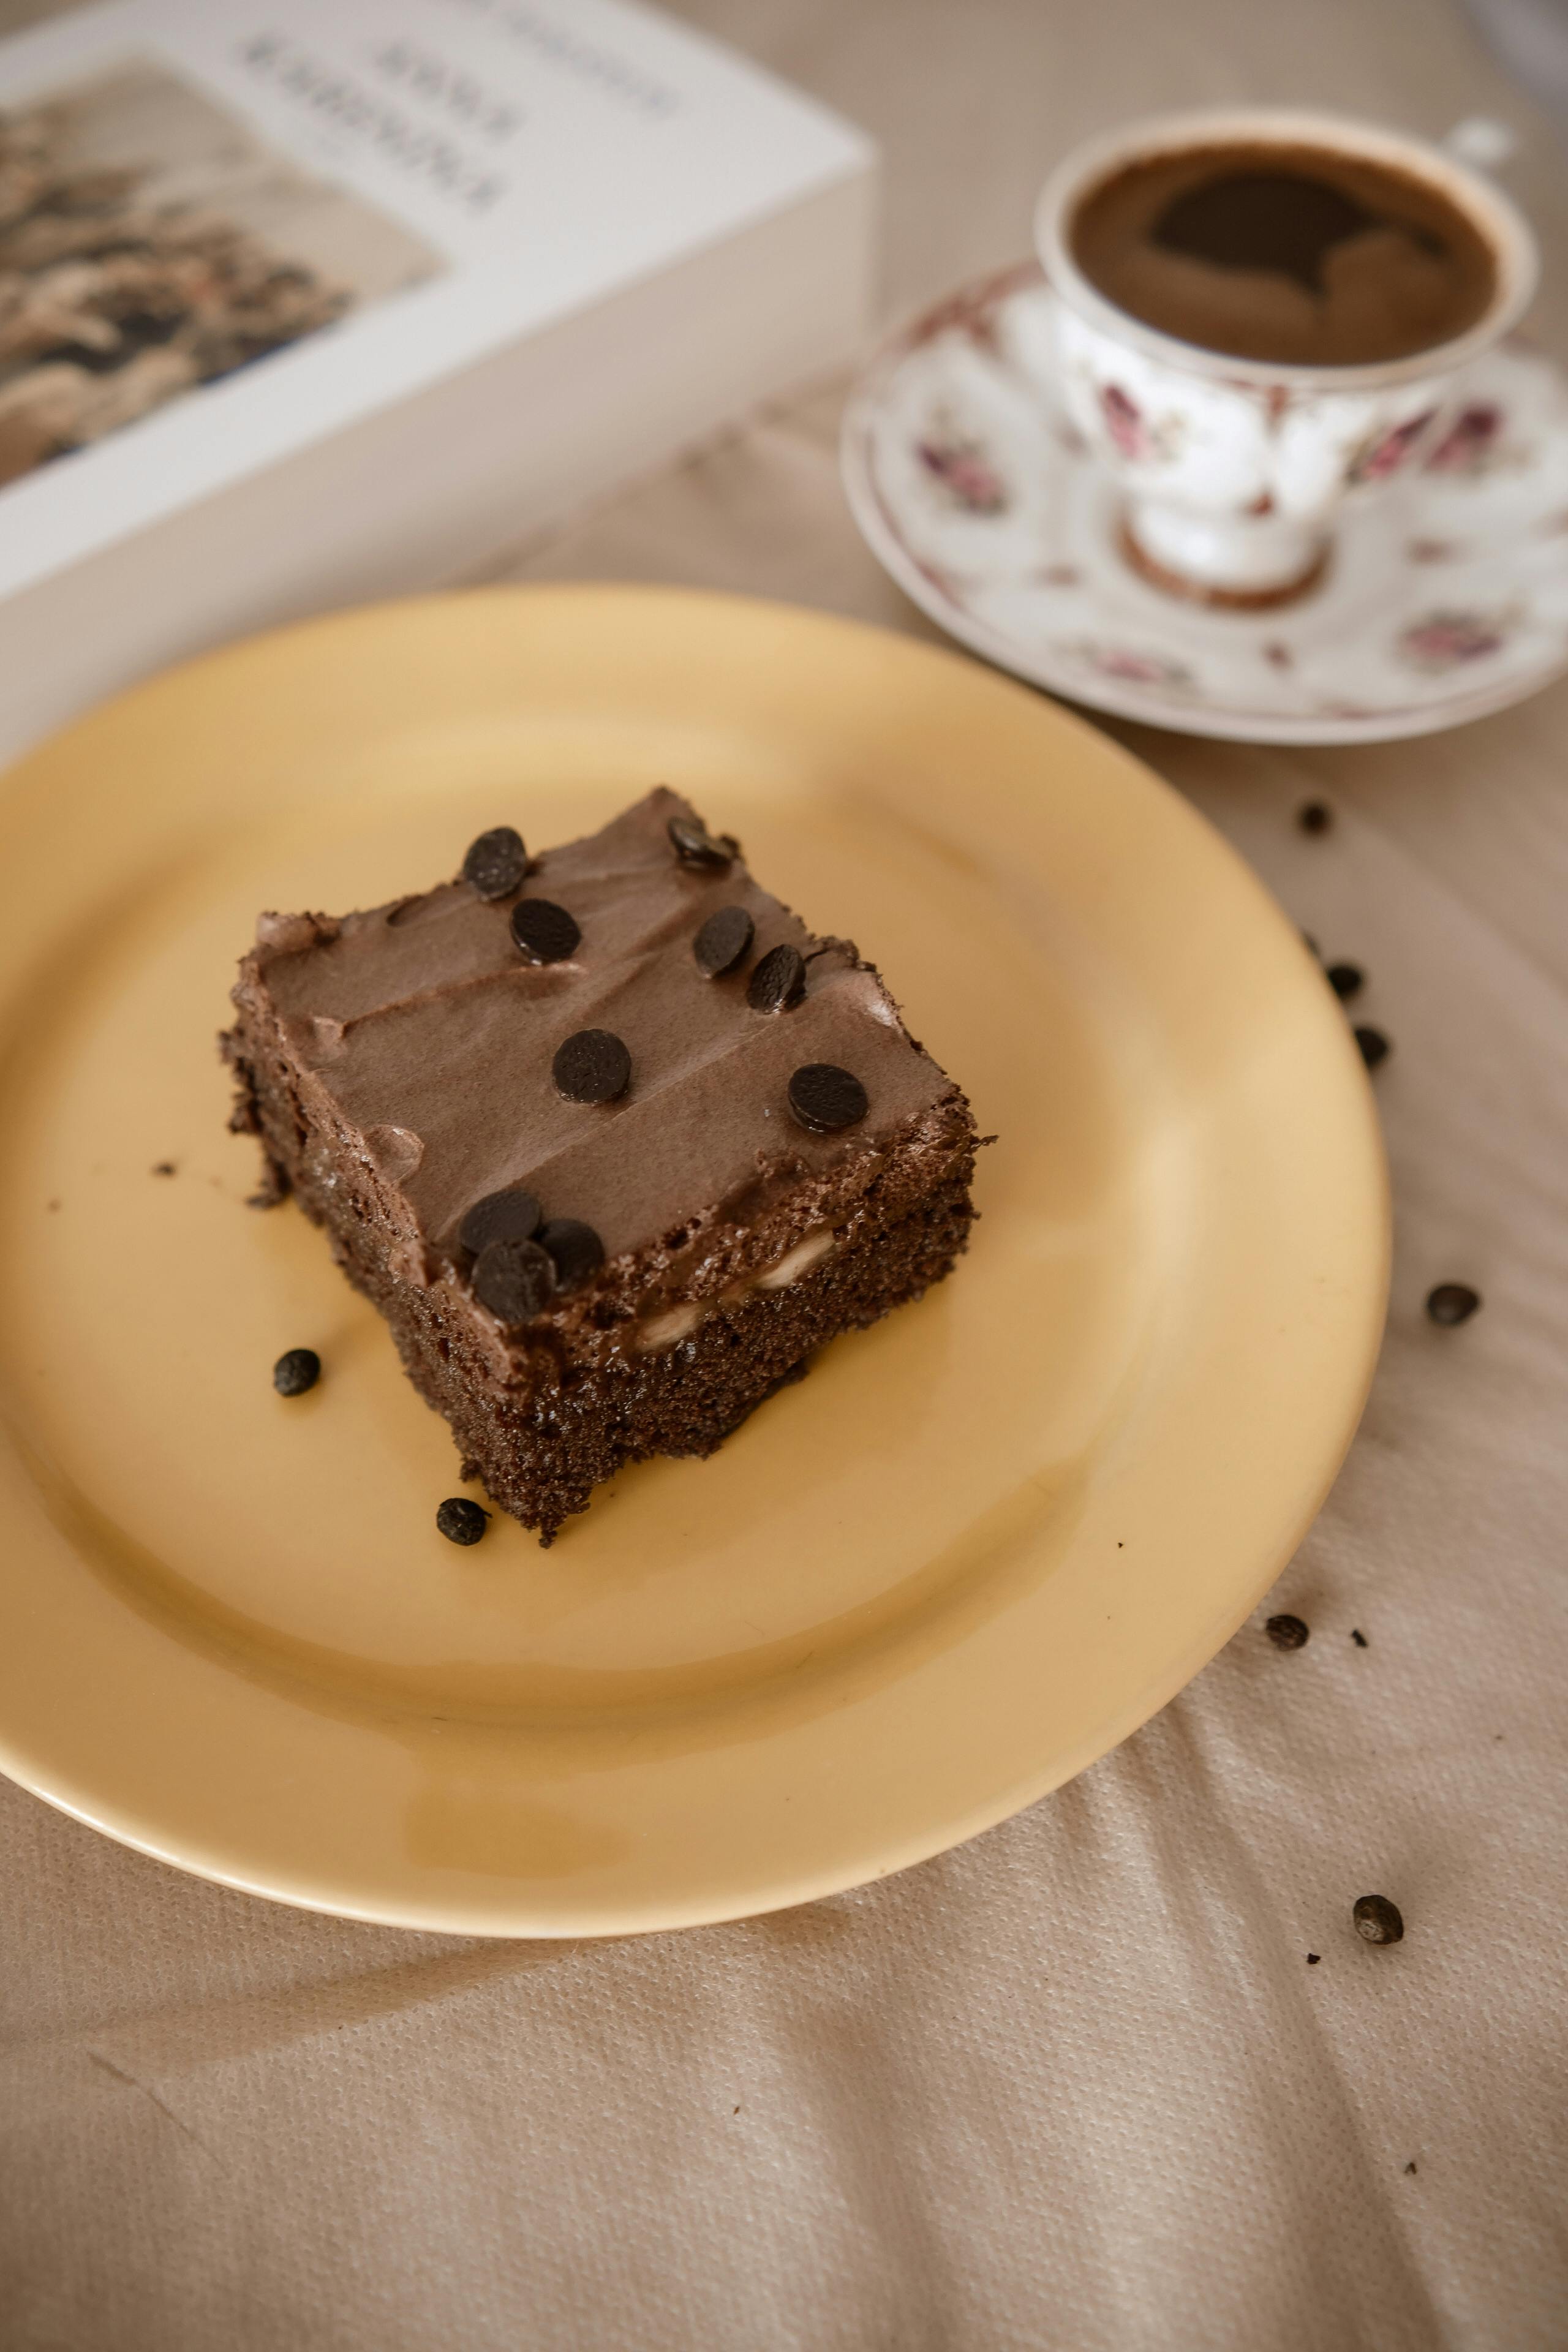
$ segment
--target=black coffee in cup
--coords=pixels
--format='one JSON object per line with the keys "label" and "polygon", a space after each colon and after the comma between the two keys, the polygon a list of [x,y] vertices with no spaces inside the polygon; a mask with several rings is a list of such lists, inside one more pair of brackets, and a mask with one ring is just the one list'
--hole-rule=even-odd
{"label": "black coffee in cup", "polygon": [[1068,241],[1079,269],[1103,296],[1139,320],[1183,341],[1248,360],[1331,367],[1384,363],[1448,342],[1483,318],[1496,294],[1500,267],[1493,248],[1472,218],[1431,181],[1330,146],[1238,141],[1153,153],[1119,168],[1079,200]]}

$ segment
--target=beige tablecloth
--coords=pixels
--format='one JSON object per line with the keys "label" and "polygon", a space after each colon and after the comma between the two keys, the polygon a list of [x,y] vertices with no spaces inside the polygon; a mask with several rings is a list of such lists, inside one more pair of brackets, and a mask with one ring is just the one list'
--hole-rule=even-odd
{"label": "beige tablecloth", "polygon": [[[29,2352],[1400,2352],[1435,2346],[1531,2352],[1568,2343],[1564,2190],[1563,1826],[1568,1322],[1567,688],[1440,741],[1318,755],[1128,737],[1225,827],[1324,947],[1367,966],[1364,1011],[1396,1044],[1378,1083],[1396,1181],[1399,1245],[1388,1346],[1363,1430],[1327,1509],[1270,1602],[1309,1622],[1310,1645],[1285,1655],[1252,1623],[1162,1717],[1072,1786],[971,1846],[872,1889],[754,1923],[605,1946],[486,1946],[333,1922],[222,1892],[118,1848],[0,1782],[0,2346]],[[889,305],[899,309],[1023,249],[1033,184],[1069,137],[1144,106],[1248,96],[1336,100],[1432,131],[1479,108],[1524,131],[1518,184],[1559,247],[1568,223],[1568,168],[1443,0],[689,0],[685,11],[834,100],[888,142]],[[508,564],[515,576],[635,575],[777,593],[921,629],[853,537],[834,477],[834,394],[759,422]],[[1366,1890],[1396,1899],[1409,1931],[1395,1949],[1362,1945],[1349,1906]],[[1473,1282],[1486,1305],[1462,1329],[1435,1329],[1420,1303],[1440,1279]],[[1310,839],[1291,820],[1309,792],[1329,796],[1339,822]],[[1563,271],[1553,261],[1542,329],[1562,349]]]}

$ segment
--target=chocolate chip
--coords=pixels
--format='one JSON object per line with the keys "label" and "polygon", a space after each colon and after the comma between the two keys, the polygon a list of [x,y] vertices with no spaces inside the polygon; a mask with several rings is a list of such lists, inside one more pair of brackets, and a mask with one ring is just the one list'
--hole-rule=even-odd
{"label": "chocolate chip", "polygon": [[1335,994],[1342,1001],[1348,1001],[1359,992],[1363,984],[1364,975],[1360,968],[1350,962],[1336,962],[1327,968],[1326,977]]}
{"label": "chocolate chip", "polygon": [[1415,2175],[1417,2170],[1416,2161],[1413,2159],[1406,2162],[1404,2168],[1404,2171],[1406,2176]]}
{"label": "chocolate chip", "polygon": [[554,1219],[545,1223],[537,1239],[548,1253],[553,1265],[557,1287],[563,1292],[575,1289],[597,1269],[604,1260],[604,1248],[598,1234],[590,1225],[574,1219]]}
{"label": "chocolate chip", "polygon": [[1265,1630],[1271,1642],[1283,1652],[1298,1650],[1305,1645],[1310,1637],[1310,1629],[1302,1620],[1293,1614],[1282,1613],[1272,1616],[1267,1621]]}
{"label": "chocolate chip", "polygon": [[1462,1323],[1477,1311],[1482,1303],[1479,1295],[1468,1286],[1456,1283],[1445,1283],[1435,1287],[1429,1294],[1426,1302],[1426,1310],[1429,1318],[1439,1326],[1453,1327]]}
{"label": "chocolate chip", "polygon": [[515,943],[527,961],[538,964],[551,964],[568,960],[574,954],[581,941],[581,929],[569,912],[555,903],[544,898],[523,898],[515,903],[510,915],[510,932]]}
{"label": "chocolate chip", "polygon": [[1392,1050],[1390,1042],[1383,1033],[1370,1026],[1359,1026],[1354,1029],[1353,1034],[1364,1063],[1369,1071],[1377,1067],[1386,1057]]}
{"label": "chocolate chip", "polygon": [[720,869],[729,866],[737,852],[738,846],[731,836],[718,837],[711,835],[700,821],[680,816],[668,820],[668,835],[682,862],[708,868]]}
{"label": "chocolate chip", "polygon": [[497,1239],[488,1243],[475,1262],[472,1279],[475,1295],[501,1322],[510,1326],[523,1323],[545,1309],[556,1287],[553,1260],[539,1241],[532,1239]]}
{"label": "chocolate chip", "polygon": [[1321,801],[1313,801],[1303,804],[1297,813],[1297,823],[1300,829],[1310,835],[1321,835],[1331,828],[1334,814],[1329,804]]}
{"label": "chocolate chip", "polygon": [[273,1384],[279,1396],[291,1397],[305,1393],[316,1384],[321,1370],[321,1360],[316,1352],[308,1349],[294,1349],[286,1352],[278,1359],[273,1368]]}
{"label": "chocolate chip", "polygon": [[542,1205],[531,1193],[520,1188],[497,1191],[474,1202],[467,1211],[458,1230],[460,1245],[476,1256],[493,1240],[528,1240],[535,1235],[542,1216]]}
{"label": "chocolate chip", "polygon": [[816,1062],[798,1068],[788,1081],[787,1097],[792,1113],[801,1126],[814,1132],[835,1132],[856,1124],[866,1117],[870,1104],[864,1086],[853,1074],[837,1066]]}
{"label": "chocolate chip", "polygon": [[731,971],[749,952],[755,931],[751,915],[742,906],[732,905],[722,908],[708,918],[696,935],[693,951],[699,969],[710,979]]}
{"label": "chocolate chip", "polygon": [[779,945],[763,956],[753,970],[747,990],[747,1001],[752,1009],[763,1013],[778,1013],[799,1001],[805,988],[805,963],[797,950],[788,945]]}
{"label": "chocolate chip", "polygon": [[1354,1644],[1358,1647],[1363,1649],[1369,1646],[1368,1638],[1358,1629],[1352,1629],[1350,1637]]}
{"label": "chocolate chip", "polygon": [[1312,1966],[1319,1965],[1321,1961],[1321,1955],[1310,1952],[1306,1956],[1307,1964]]}
{"label": "chocolate chip", "polygon": [[553,1056],[552,1074],[557,1091],[567,1100],[582,1104],[603,1104],[616,1099],[626,1092],[631,1077],[631,1057],[623,1041],[612,1032],[590,1028],[574,1034],[564,1041]]}
{"label": "chocolate chip", "polygon": [[509,825],[490,829],[475,839],[468,851],[462,867],[462,878],[470,884],[483,900],[494,900],[510,895],[520,887],[526,875],[528,864],[526,849],[520,835]]}
{"label": "chocolate chip", "polygon": [[436,1524],[439,1532],[449,1540],[461,1546],[470,1546],[479,1541],[487,1530],[489,1517],[481,1507],[466,1497],[450,1497],[441,1503],[436,1515]]}
{"label": "chocolate chip", "polygon": [[1364,1940],[1375,1945],[1391,1945],[1402,1939],[1405,1931],[1403,1918],[1396,1906],[1388,1897],[1379,1895],[1368,1895],[1356,1899],[1352,1906],[1352,1919],[1357,1932]]}

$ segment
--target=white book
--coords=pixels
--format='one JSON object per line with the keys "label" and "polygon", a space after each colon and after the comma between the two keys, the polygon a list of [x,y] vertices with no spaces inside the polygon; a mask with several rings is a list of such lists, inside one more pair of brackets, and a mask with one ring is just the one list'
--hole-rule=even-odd
{"label": "white book", "polygon": [[0,44],[0,751],[7,752],[137,675],[228,635],[336,604],[436,583],[854,352],[868,322],[878,159],[864,135],[721,47],[628,0],[112,0]]}

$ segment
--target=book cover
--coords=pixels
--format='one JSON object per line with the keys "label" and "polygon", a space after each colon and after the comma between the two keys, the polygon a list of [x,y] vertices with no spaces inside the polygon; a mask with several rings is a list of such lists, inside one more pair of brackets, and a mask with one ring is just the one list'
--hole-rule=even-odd
{"label": "book cover", "polygon": [[[137,666],[132,654],[97,659],[107,604],[90,587],[91,560],[169,526],[326,449],[342,460],[310,472],[312,499],[342,491],[342,533],[375,543],[374,587],[388,593],[479,550],[467,520],[437,530],[423,512],[450,473],[449,516],[473,509],[484,452],[446,453],[440,388],[486,381],[497,496],[487,514],[497,544],[509,496],[519,529],[718,421],[725,400],[759,396],[840,355],[864,314],[874,154],[862,134],[718,46],[627,0],[109,0],[0,46],[0,699],[29,701],[15,661],[43,584],[80,574],[78,678],[44,699],[79,701]],[[266,582],[256,619],[310,605],[309,576],[279,589],[279,553],[252,501],[249,544],[230,553]],[[598,382],[571,398],[495,361],[548,348],[614,374],[614,414]],[[354,455],[376,418],[419,420],[378,486]],[[155,633],[163,655],[190,640],[169,561],[148,556],[169,625]],[[320,580],[323,601],[363,591],[339,563]],[[409,514],[406,558],[396,551],[398,506]],[[15,708],[0,713],[0,734],[17,737]],[[214,559],[206,528],[197,570]]]}

